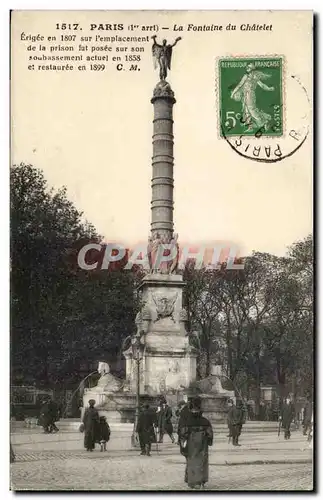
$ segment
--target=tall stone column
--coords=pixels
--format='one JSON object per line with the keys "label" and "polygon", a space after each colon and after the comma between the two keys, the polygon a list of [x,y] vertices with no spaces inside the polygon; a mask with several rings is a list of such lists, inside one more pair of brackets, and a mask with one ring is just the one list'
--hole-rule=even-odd
{"label": "tall stone column", "polygon": [[173,169],[174,162],[173,151],[173,106],[176,101],[174,97],[174,93],[169,84],[165,81],[160,81],[155,87],[151,101],[154,107],[153,132],[152,182],[151,221],[151,231],[153,239],[158,235],[165,241],[170,241],[173,236],[173,190],[174,186]]}

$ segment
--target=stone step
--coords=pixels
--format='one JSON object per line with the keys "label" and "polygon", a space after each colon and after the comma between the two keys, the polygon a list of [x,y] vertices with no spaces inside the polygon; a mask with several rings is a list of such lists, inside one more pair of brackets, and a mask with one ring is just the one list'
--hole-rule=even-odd
{"label": "stone step", "polygon": [[[265,421],[247,421],[243,427],[243,432],[274,432],[278,431],[278,422]],[[81,423],[80,419],[67,418],[65,419],[61,419],[58,424],[60,431],[78,432]],[[23,421],[11,421],[11,432],[18,432],[24,429],[35,429],[40,427],[35,422],[28,424]],[[133,427],[133,423],[125,423],[111,422],[109,424],[112,430],[116,430],[127,433],[132,431]],[[215,423],[213,426],[215,432],[220,433],[227,433],[228,429],[227,425],[224,423]],[[295,425],[293,423],[291,429],[295,429]]]}

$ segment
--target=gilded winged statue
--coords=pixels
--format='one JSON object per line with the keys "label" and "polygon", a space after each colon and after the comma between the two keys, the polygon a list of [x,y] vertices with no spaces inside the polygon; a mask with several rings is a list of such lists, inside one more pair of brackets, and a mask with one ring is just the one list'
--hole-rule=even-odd
{"label": "gilded winged statue", "polygon": [[161,45],[156,42],[156,35],[152,36],[152,38],[154,41],[152,47],[152,52],[154,63],[154,68],[157,69],[157,65],[159,65],[159,72],[160,80],[163,81],[167,78],[167,70],[171,70],[171,65],[172,49],[177,43],[177,42],[181,40],[181,37],[176,38],[175,42],[171,45],[166,43],[168,42],[164,39]]}

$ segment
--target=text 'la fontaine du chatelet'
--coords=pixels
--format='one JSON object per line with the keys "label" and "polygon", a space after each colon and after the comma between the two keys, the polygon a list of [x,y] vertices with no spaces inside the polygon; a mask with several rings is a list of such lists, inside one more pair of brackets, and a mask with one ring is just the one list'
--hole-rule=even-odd
{"label": "text 'la fontaine du chatelet'", "polygon": [[[201,32],[210,31],[232,31],[237,29],[236,25],[230,23],[225,26],[221,25],[216,25],[212,24],[208,25],[207,24],[201,25],[188,24],[187,26],[174,24],[173,31],[197,31]],[[252,24],[246,23],[248,24],[242,24],[237,28],[241,31],[272,31],[272,24],[265,24],[267,23],[259,24]]]}

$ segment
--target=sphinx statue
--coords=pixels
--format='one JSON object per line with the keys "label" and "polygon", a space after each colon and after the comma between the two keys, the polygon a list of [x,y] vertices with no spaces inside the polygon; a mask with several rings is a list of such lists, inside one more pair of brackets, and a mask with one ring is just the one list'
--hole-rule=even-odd
{"label": "sphinx statue", "polygon": [[202,380],[196,381],[192,384],[192,389],[199,393],[208,394],[216,394],[225,395],[229,397],[234,396],[234,391],[230,391],[226,390],[222,387],[221,378],[221,366],[217,365],[212,365],[210,371],[210,375]]}
{"label": "sphinx statue", "polygon": [[122,389],[125,381],[118,378],[111,374],[109,365],[105,362],[99,362],[98,368],[98,372],[100,375],[97,385],[93,390],[100,392],[113,393],[118,391]]}

